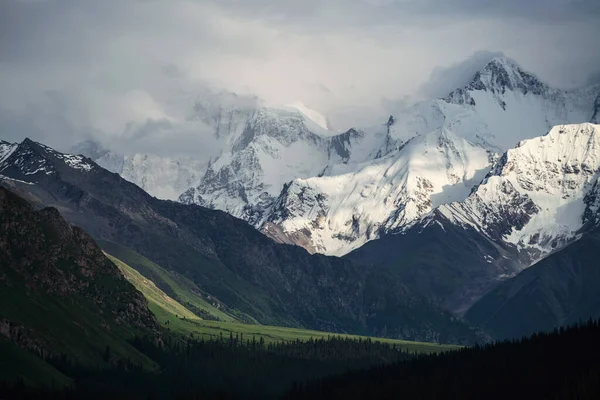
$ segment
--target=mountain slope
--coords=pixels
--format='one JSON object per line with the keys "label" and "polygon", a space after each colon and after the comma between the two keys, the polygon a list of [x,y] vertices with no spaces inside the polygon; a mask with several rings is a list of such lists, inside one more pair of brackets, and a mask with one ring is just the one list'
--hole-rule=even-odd
{"label": "mountain slope", "polygon": [[94,164],[90,159],[64,154],[26,139],[0,166],[0,174],[10,178],[3,181],[26,193],[34,201],[46,205],[56,205],[67,219],[89,231],[95,239],[115,242],[131,249],[169,270],[175,271],[193,281],[199,288],[227,305],[229,309],[249,314],[261,323],[314,328],[330,331],[361,333],[399,338],[459,342],[474,341],[474,334],[460,321],[452,318],[416,296],[402,283],[381,268],[365,268],[337,258],[310,255],[301,248],[275,243],[244,222],[222,212],[153,198],[136,186]]}
{"label": "mountain slope", "polygon": [[0,359],[0,379],[3,384],[13,384],[17,382],[21,382],[28,387],[60,387],[72,385],[72,380],[44,361],[31,353],[19,347],[15,344],[4,337],[0,335],[0,353],[2,356]]}
{"label": "mountain slope", "polygon": [[[158,320],[162,323],[172,332],[188,337],[192,334],[196,337],[208,339],[215,339],[223,336],[227,337],[230,333],[258,339],[263,338],[266,343],[293,342],[299,340],[303,341],[336,335],[341,337],[359,339],[354,335],[344,335],[328,332],[252,324],[244,324],[230,320],[220,321],[199,318],[164,292],[152,281],[130,266],[119,259],[106,254],[108,258],[122,271],[124,275],[148,300],[150,309]],[[427,354],[458,349],[460,346],[435,343],[429,343],[379,338],[373,337],[369,338],[363,337],[374,341],[393,344],[406,351]],[[129,258],[134,259],[128,251],[111,242],[110,248],[128,256]],[[159,269],[164,273],[168,273],[157,266],[154,268]],[[136,254],[135,257],[142,257]]]}
{"label": "mountain slope", "polygon": [[160,311],[172,314],[178,317],[195,320],[201,319],[175,300],[168,296],[151,281],[147,279],[137,271],[122,261],[110,255],[105,253],[108,259],[115,264],[123,274],[126,279],[149,301],[149,308],[154,314]]}
{"label": "mountain slope", "polygon": [[540,331],[549,331],[557,327],[568,325],[587,319],[600,317],[600,293],[597,288],[600,283],[600,270],[597,265],[600,254],[600,235],[596,232],[589,234],[562,250],[549,256],[516,276],[502,283],[476,303],[466,314],[466,318],[482,327],[497,339],[510,338],[518,338]]}
{"label": "mountain slope", "polygon": [[456,226],[435,211],[428,219],[399,234],[384,236],[368,243],[344,257],[365,265],[373,265],[389,268],[397,274],[400,280],[421,296],[428,298],[457,315],[461,315],[478,299],[500,281],[517,273],[522,268],[518,262],[516,252],[483,236],[472,228]]}
{"label": "mountain slope", "polygon": [[94,365],[101,361],[105,348],[109,345],[116,360],[130,358],[134,362],[149,366],[154,365],[151,361],[132,347],[126,340],[132,338],[134,334],[155,334],[156,324],[144,298],[126,281],[118,270],[103,254],[88,235],[79,228],[72,227],[62,219],[57,210],[49,207],[35,212],[28,203],[8,190],[0,187],[0,254],[0,278],[3,288],[0,292],[0,333],[22,348],[41,356],[64,355],[85,364]]}
{"label": "mountain slope", "polygon": [[235,322],[239,321],[248,322],[257,322],[249,315],[238,313],[234,317],[225,305],[209,294],[203,292],[194,282],[180,274],[173,271],[168,271],[132,250],[113,242],[98,241],[99,246],[106,252],[115,256],[119,260],[134,269],[151,282],[167,295],[180,303],[196,315],[207,320],[215,320],[227,322]]}

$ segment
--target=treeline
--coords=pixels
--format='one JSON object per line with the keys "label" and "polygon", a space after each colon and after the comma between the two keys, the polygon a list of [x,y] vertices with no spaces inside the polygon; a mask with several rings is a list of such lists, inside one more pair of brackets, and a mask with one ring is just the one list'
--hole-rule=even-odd
{"label": "treeline", "polygon": [[0,386],[0,398],[17,399],[33,398],[80,399],[112,398],[147,399],[180,398],[223,399],[229,398],[346,399],[490,399],[522,398],[530,399],[600,399],[600,324],[596,320],[571,327],[558,329],[549,333],[540,333],[524,339],[468,348],[441,354],[423,355],[410,354],[393,345],[367,340],[332,337],[325,339],[265,344],[265,340],[234,335],[208,340],[170,337],[158,344],[155,339],[136,337],[131,344],[157,363],[157,370],[152,373],[129,360],[113,359],[109,347],[105,352],[106,368],[87,369],[63,356],[46,360],[75,381],[74,386],[66,389],[50,388],[34,390],[21,383]]}
{"label": "treeline", "polygon": [[541,333],[516,341],[507,341],[484,346],[477,346],[439,355],[422,356],[415,359],[377,367],[364,371],[347,373],[337,377],[318,380],[305,385],[298,385],[284,397],[291,399],[501,399],[513,398],[534,399],[600,399],[600,326],[597,320],[571,327],[558,329],[550,333]]}
{"label": "treeline", "polygon": [[277,398],[300,383],[353,370],[410,359],[417,356],[394,345],[373,341],[369,339],[351,339],[333,336],[326,339],[273,343],[265,343],[264,339],[250,338],[232,334],[228,336],[209,340],[181,339],[169,335],[164,343],[156,343],[155,339],[137,337],[130,343],[158,364],[157,372],[149,372],[127,360],[112,360],[110,348],[106,349],[104,356],[108,367],[99,369],[84,368],[63,356],[47,359],[48,363],[75,381],[74,387],[66,389],[55,389],[32,390],[21,384],[0,387],[0,398],[28,398],[72,398],[77,399],[112,398]]}

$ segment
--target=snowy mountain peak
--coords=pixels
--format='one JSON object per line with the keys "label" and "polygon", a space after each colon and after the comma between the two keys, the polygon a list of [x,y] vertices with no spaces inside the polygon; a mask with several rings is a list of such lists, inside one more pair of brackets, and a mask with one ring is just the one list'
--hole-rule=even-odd
{"label": "snowy mountain peak", "polygon": [[596,185],[600,174],[600,125],[580,124],[555,126],[547,135],[520,142],[517,147],[508,151],[499,164],[465,201],[442,206],[438,211],[455,224],[474,228],[494,240],[500,240],[528,254],[527,258],[532,262],[562,247],[576,238],[585,221],[586,201],[592,201],[588,195]]}
{"label": "snowy mountain peak", "polygon": [[[27,138],[17,145],[12,145],[9,154],[5,152],[4,156],[0,158],[0,176],[4,170],[11,168],[15,169],[23,176],[33,175],[37,176],[50,175],[58,173],[60,166],[65,164],[69,167],[88,172],[93,170],[95,166],[90,160],[80,155],[65,154],[60,153],[49,147]],[[0,151],[6,146],[0,145]]]}
{"label": "snowy mountain peak", "polygon": [[463,88],[458,88],[449,94],[445,99],[447,102],[457,104],[465,104],[473,106],[478,105],[473,92],[482,91],[491,93],[497,103],[505,110],[507,106],[504,96],[507,92],[519,93],[523,95],[531,94],[541,96],[545,95],[551,89],[534,75],[522,69],[514,60],[504,57],[495,57],[476,73],[471,82]]}
{"label": "snowy mountain peak", "polygon": [[[198,157],[157,157],[150,154],[121,155],[87,146],[84,153],[106,168],[121,175],[155,196],[198,204],[228,212],[275,236],[327,254],[341,254],[383,234],[402,231],[442,204],[464,200],[481,180],[500,155],[523,140],[544,135],[555,125],[587,122],[600,119],[600,86],[567,91],[550,88],[510,59],[499,57],[491,60],[469,79],[460,81],[469,83],[453,92],[446,98],[417,103],[370,127],[357,127],[341,133],[328,129],[327,118],[300,102],[284,107],[268,106],[256,97],[206,91],[185,99],[186,112],[178,112],[205,123],[214,130],[217,146],[213,154]],[[508,204],[520,204],[529,214],[536,200],[522,192],[515,182],[508,181],[487,191]],[[520,220],[509,226],[524,226],[528,217],[513,216]]]}
{"label": "snowy mountain peak", "polygon": [[469,86],[469,89],[476,90],[488,90],[494,93],[503,93],[507,90],[516,91],[520,91],[524,94],[531,92],[540,96],[548,87],[532,74],[523,70],[517,63],[510,59],[503,57],[496,57],[489,62],[482,70],[477,73]]}

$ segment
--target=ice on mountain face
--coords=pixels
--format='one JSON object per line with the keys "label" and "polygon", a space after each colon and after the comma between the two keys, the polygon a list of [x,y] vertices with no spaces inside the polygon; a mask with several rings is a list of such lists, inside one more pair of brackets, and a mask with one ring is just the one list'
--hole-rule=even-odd
{"label": "ice on mountain face", "polygon": [[585,221],[585,212],[592,202],[589,195],[598,181],[600,168],[600,125],[586,124],[556,126],[545,136],[523,141],[515,148],[508,151],[494,172],[463,202],[446,205],[439,208],[439,212],[456,224],[471,226],[493,239],[500,239],[530,253],[531,262],[562,247],[577,236]]}
{"label": "ice on mountain face", "polygon": [[207,162],[189,157],[181,157],[176,159],[145,154],[136,154],[124,157],[121,175],[124,179],[134,183],[152,195],[158,198],[176,200],[183,191],[197,183],[200,178],[201,174],[206,168]]}
{"label": "ice on mountain face", "polygon": [[291,235],[297,232],[310,232],[311,248],[317,251],[334,255],[343,255],[370,240],[377,238],[381,230],[393,231],[410,225],[441,204],[465,198],[475,184],[479,182],[488,171],[490,166],[489,154],[482,148],[474,145],[446,131],[438,131],[414,138],[400,150],[383,157],[356,165],[342,164],[333,166],[326,176],[295,180],[287,186],[275,205],[273,214],[269,218],[269,223],[281,226],[284,232]]}

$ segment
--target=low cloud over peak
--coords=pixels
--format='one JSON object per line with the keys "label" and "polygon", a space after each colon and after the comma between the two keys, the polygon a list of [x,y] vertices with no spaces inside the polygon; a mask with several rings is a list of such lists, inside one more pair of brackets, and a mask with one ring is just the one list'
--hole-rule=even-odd
{"label": "low cloud over peak", "polygon": [[334,129],[377,122],[386,114],[389,100],[443,96],[470,76],[487,59],[502,52],[556,87],[582,86],[599,66],[600,9],[596,1],[549,0],[486,2],[474,0],[332,0],[299,2],[288,0],[215,0],[95,1],[51,0],[23,1],[9,0],[0,3],[0,131],[3,138],[17,140],[26,134],[64,149],[86,135],[110,138],[127,137],[133,126],[146,126],[147,121],[164,121],[187,132],[186,119],[193,97],[207,88],[257,96],[272,104],[287,104],[300,100],[328,117]]}

